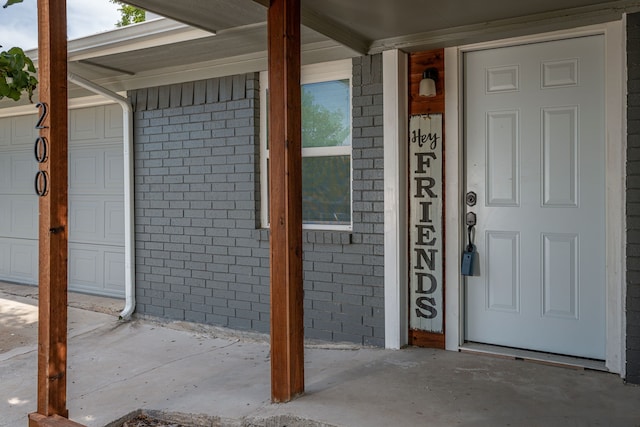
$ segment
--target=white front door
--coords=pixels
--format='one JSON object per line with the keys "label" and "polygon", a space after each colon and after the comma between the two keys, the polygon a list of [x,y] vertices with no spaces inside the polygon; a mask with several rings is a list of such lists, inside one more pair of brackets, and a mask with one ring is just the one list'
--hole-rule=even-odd
{"label": "white front door", "polygon": [[477,204],[466,208],[478,216],[474,234],[476,251],[474,276],[465,278],[465,339],[469,341],[599,359],[605,359],[605,229],[604,36],[590,36],[578,38],[470,52],[464,55],[464,72],[466,191],[477,193]]}

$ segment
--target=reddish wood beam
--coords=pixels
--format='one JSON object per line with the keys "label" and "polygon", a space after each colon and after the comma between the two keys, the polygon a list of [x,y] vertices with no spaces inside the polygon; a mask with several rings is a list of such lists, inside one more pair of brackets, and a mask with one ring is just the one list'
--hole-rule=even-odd
{"label": "reddish wood beam", "polygon": [[300,0],[271,0],[268,11],[269,93],[270,196],[270,229],[271,361],[272,402],[286,402],[304,392],[304,349],[302,261],[301,119],[300,62]]}
{"label": "reddish wood beam", "polygon": [[40,414],[34,413],[29,415],[29,427],[84,427],[83,425],[67,419],[58,415],[54,415],[47,417]]}
{"label": "reddish wood beam", "polygon": [[[67,336],[67,171],[67,57],[66,0],[38,0],[39,56],[39,118],[38,125],[40,136],[38,144],[41,148],[36,186],[39,196],[39,326],[38,349],[38,389],[37,412],[29,416],[29,426],[50,425],[62,425],[60,419],[69,418],[66,406]],[[43,145],[47,148],[44,156]]]}
{"label": "reddish wood beam", "polygon": [[410,329],[409,332],[409,345],[413,346],[430,348],[445,349],[445,334],[441,334],[418,330]]}
{"label": "reddish wood beam", "polygon": [[[415,53],[411,54],[409,60],[409,111],[410,115],[436,113],[440,113],[444,114],[445,87],[444,56],[444,49],[438,49],[425,52]],[[423,72],[428,68],[436,68],[438,71],[438,78],[436,81],[436,96],[430,98],[418,96],[419,86]]]}

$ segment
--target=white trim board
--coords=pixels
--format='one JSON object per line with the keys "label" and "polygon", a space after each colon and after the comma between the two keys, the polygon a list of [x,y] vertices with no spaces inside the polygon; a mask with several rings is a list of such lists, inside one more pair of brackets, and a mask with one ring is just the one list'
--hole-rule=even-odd
{"label": "white trim board", "polygon": [[[69,99],[68,104],[68,110],[91,107],[103,105],[115,104],[115,102],[100,95],[94,95],[85,97]],[[0,117],[8,117],[35,114],[37,113],[36,103],[23,105],[14,107],[0,108]],[[126,96],[126,94],[121,94],[122,96]]]}
{"label": "white trim board", "polygon": [[407,185],[406,181],[408,160],[408,148],[407,144],[408,134],[408,55],[398,50],[389,50],[382,53],[383,69],[383,89],[384,133],[383,137],[384,163],[384,301],[385,311],[385,348],[398,349],[408,344],[408,267],[406,262],[408,233],[407,222]]}

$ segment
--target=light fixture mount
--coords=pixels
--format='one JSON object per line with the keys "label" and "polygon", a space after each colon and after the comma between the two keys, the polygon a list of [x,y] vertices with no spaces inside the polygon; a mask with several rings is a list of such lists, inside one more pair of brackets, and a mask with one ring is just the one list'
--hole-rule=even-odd
{"label": "light fixture mount", "polygon": [[426,69],[423,73],[419,88],[419,95],[425,97],[433,97],[437,95],[436,86],[436,82],[438,78],[438,72],[437,68],[430,67]]}

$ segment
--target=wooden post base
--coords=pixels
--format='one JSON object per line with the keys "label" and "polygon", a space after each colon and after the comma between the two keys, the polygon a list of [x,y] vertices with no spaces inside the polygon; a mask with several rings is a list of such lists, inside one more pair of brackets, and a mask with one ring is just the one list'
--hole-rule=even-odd
{"label": "wooden post base", "polygon": [[80,424],[58,415],[47,416],[37,413],[30,413],[29,416],[29,427],[85,427],[84,425]]}

